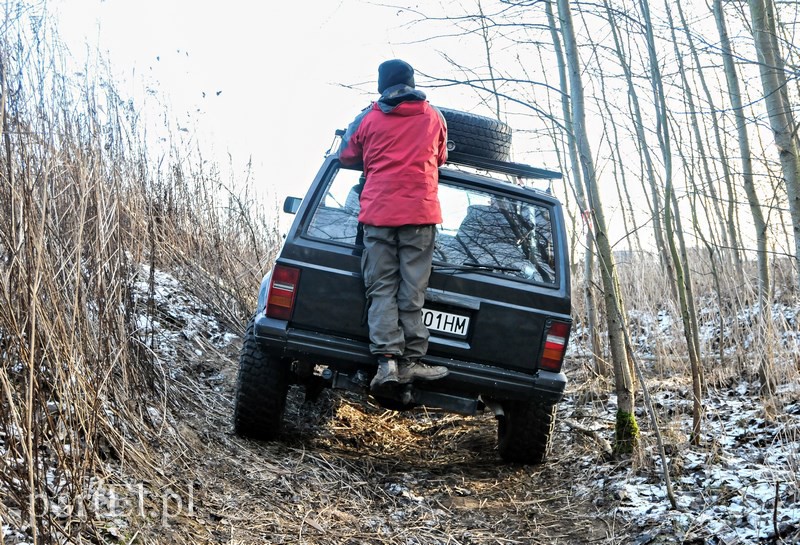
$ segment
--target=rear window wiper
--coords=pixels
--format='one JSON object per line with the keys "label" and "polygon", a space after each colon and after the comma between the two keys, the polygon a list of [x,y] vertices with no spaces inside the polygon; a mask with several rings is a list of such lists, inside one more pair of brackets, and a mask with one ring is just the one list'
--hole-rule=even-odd
{"label": "rear window wiper", "polygon": [[464,271],[483,270],[490,271],[513,272],[521,272],[521,269],[517,267],[510,267],[492,264],[469,262],[465,262],[461,264],[457,264],[438,261],[433,261],[433,267],[437,270],[453,270]]}

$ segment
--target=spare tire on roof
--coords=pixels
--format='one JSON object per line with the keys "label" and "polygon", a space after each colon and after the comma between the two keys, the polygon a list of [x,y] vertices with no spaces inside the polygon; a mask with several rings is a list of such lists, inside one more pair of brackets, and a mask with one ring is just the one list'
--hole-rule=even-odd
{"label": "spare tire on roof", "polygon": [[511,142],[511,130],[510,126],[499,120],[461,111],[437,107],[446,119],[448,128],[448,150],[454,152],[499,161],[508,161],[510,156]]}

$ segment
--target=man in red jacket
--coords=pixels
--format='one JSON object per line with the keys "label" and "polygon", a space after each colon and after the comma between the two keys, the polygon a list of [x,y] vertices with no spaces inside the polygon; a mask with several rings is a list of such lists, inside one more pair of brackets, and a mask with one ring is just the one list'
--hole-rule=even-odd
{"label": "man in red jacket", "polygon": [[447,126],[442,114],[427,101],[424,93],[415,89],[413,68],[406,62],[396,59],[384,62],[379,67],[378,90],[382,97],[358,115],[348,128],[339,151],[339,161],[346,166],[363,166],[365,181],[361,194],[359,220],[364,230],[364,250],[362,258],[362,273],[366,289],[371,352],[378,357],[378,371],[371,383],[372,389],[419,380],[434,380],[447,376],[448,368],[441,366],[429,366],[419,361],[427,352],[429,333],[422,320],[422,309],[431,269],[436,225],[442,221],[438,192],[438,168],[447,159]]}

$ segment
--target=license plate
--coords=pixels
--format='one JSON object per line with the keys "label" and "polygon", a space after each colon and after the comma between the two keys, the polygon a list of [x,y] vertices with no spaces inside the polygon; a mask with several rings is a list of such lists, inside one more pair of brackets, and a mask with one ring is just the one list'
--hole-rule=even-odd
{"label": "license plate", "polygon": [[468,329],[470,318],[466,316],[449,313],[423,308],[423,324],[431,331],[443,333],[460,337],[466,337]]}

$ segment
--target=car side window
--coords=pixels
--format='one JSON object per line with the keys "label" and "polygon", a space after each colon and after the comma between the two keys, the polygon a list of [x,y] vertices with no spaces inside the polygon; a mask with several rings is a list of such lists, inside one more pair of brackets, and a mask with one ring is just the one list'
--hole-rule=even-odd
{"label": "car side window", "polygon": [[347,169],[337,169],[331,178],[309,224],[306,232],[310,236],[317,238],[356,245],[358,231],[358,215],[360,210],[359,193],[361,172]]}

